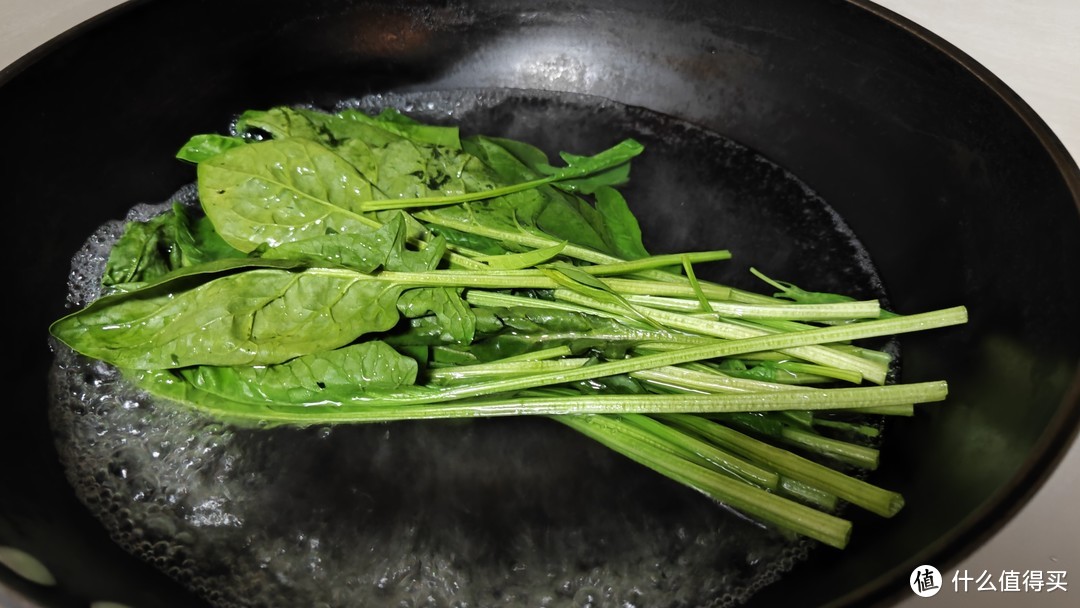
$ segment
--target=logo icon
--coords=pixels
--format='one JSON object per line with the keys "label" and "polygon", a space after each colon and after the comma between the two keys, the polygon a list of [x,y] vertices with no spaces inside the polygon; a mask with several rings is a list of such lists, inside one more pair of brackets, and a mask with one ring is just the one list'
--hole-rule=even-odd
{"label": "logo icon", "polygon": [[914,569],[909,578],[909,583],[912,590],[915,594],[921,597],[930,597],[935,595],[940,591],[942,584],[942,577],[939,571],[935,567],[928,565],[921,565]]}

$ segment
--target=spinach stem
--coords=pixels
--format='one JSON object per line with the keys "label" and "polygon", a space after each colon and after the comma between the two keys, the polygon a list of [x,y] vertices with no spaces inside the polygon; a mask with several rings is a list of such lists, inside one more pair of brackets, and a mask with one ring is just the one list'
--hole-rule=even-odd
{"label": "spinach stem", "polygon": [[779,488],[779,474],[758,466],[722,450],[713,445],[643,415],[630,414],[618,416],[617,419],[627,423],[624,427],[624,432],[642,442],[651,444],[672,454],[691,461],[704,467],[713,469],[760,488],[768,490],[775,490]]}
{"label": "spinach stem", "polygon": [[678,427],[697,433],[736,453],[774,469],[782,474],[817,487],[840,498],[884,517],[892,517],[903,507],[903,498],[897,493],[883,489],[782,449],[767,444],[725,426],[697,416],[676,415],[660,417]]}
{"label": "spinach stem", "polygon": [[[795,320],[856,319],[880,317],[880,308],[877,300],[837,303],[815,304],[750,304],[727,301],[708,300],[711,310],[721,317],[739,317],[759,319],[763,318]],[[700,301],[679,298],[644,295],[628,295],[627,301],[656,309],[674,312],[692,312],[700,309]]]}
{"label": "spinach stem", "polygon": [[780,350],[831,342],[893,334],[958,324],[966,320],[966,311],[962,306],[915,315],[870,321],[841,326],[834,326],[781,334],[770,334],[726,341],[608,362],[569,371],[494,382],[462,388],[459,396],[445,395],[445,398],[469,397],[528,388],[556,383],[577,381],[703,360],[730,356],[748,352]]}
{"label": "spinach stem", "polygon": [[785,443],[804,448],[819,454],[836,459],[851,465],[872,470],[877,468],[879,463],[879,450],[869,447],[822,436],[817,434],[790,427],[784,427],[781,436]]}
{"label": "spinach stem", "polygon": [[369,399],[343,403],[299,405],[292,403],[217,401],[207,407],[215,412],[245,419],[287,424],[305,424],[363,422],[531,415],[604,414],[649,414],[690,413],[703,414],[797,410],[859,409],[899,403],[926,403],[943,400],[947,395],[947,387],[943,381],[876,387],[860,387],[783,392],[772,395],[764,393],[720,394],[670,394],[616,395],[606,394],[570,397],[512,397],[463,400],[460,396],[444,398],[447,394],[461,395],[469,390],[455,387],[435,391],[427,398]]}
{"label": "spinach stem", "polygon": [[637,441],[625,431],[625,423],[605,416],[568,416],[556,418],[560,422],[647,467],[760,520],[815,539],[833,547],[842,548],[849,542],[852,523],[780,496],[729,478],[707,468],[673,455],[650,444]]}

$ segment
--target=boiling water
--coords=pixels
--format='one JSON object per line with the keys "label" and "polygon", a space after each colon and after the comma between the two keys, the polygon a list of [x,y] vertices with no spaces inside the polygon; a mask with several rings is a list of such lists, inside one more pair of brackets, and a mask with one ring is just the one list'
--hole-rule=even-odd
{"label": "boiling water", "polygon": [[[549,420],[522,419],[410,423],[294,429],[232,428],[176,404],[151,401],[124,383],[115,370],[56,347],[51,420],[63,462],[76,492],[118,543],[217,606],[477,606],[669,607],[737,605],[807,557],[812,545],[760,527]],[[746,265],[818,290],[842,289],[861,297],[881,297],[881,288],[859,244],[829,207],[795,178],[739,145],[684,123],[595,99],[519,92],[484,91],[363,99],[351,104],[365,109],[393,105],[427,121],[461,123],[464,132],[495,133],[585,153],[613,143],[612,134],[635,137],[647,145],[625,194],[644,225],[647,246],[657,251],[729,247],[743,262],[700,274],[748,286]],[[94,299],[107,250],[123,229],[120,221],[103,226],[74,258],[70,299],[76,307]],[[128,219],[145,219],[165,207],[136,206]],[[176,199],[193,203],[194,191],[186,188]]]}

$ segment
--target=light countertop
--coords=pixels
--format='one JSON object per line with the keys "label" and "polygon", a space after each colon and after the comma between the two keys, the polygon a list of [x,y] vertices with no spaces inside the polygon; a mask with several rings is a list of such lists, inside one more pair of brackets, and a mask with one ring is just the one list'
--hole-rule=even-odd
{"label": "light countertop", "polygon": [[[1075,158],[1080,158],[1080,0],[877,0],[879,4],[906,17],[944,38],[977,60],[1019,94],[1053,130]],[[1076,502],[1080,494],[1080,444],[1074,444],[1047,482],[1011,521],[985,545],[963,560],[956,568],[942,569],[946,587],[934,597],[925,599],[912,595],[897,608],[924,606],[1080,606],[1080,517]],[[0,68],[8,64],[63,31],[117,4],[122,0],[3,0],[0,4]],[[996,581],[1004,571],[1065,571],[1069,591],[1052,593],[976,591],[974,582],[967,593],[952,591],[951,576],[958,569],[976,577],[986,570]]]}

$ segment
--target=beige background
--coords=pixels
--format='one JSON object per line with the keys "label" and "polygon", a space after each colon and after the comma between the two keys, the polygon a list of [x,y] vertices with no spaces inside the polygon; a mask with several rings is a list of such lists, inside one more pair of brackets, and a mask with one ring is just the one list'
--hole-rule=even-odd
{"label": "beige background", "polygon": [[[1080,158],[1080,0],[882,0],[878,2],[936,33],[976,59],[1018,93],[1050,126],[1076,158]],[[935,598],[923,599],[913,595],[897,608],[915,608],[919,606],[1080,606],[1080,505],[1080,446],[1075,445],[1046,484],[1022,510],[984,546],[957,565],[976,576],[986,570],[996,578],[1004,570],[1065,570],[1071,591],[1048,593],[952,592],[950,582]],[[57,34],[117,4],[121,0],[0,0],[0,68],[5,66]],[[948,582],[955,569],[942,570]]]}

